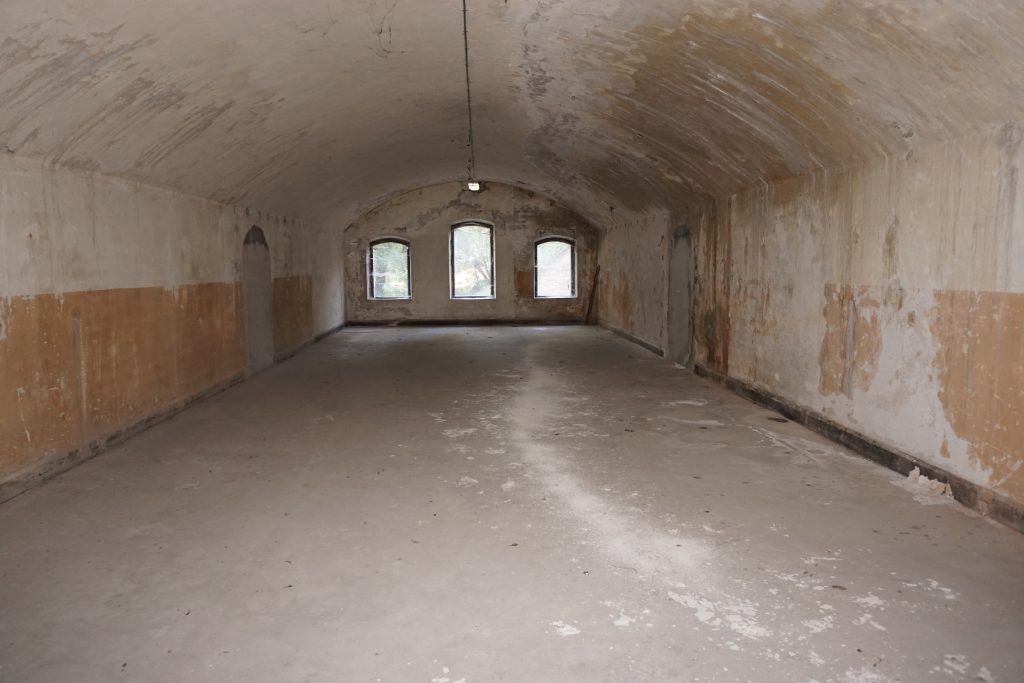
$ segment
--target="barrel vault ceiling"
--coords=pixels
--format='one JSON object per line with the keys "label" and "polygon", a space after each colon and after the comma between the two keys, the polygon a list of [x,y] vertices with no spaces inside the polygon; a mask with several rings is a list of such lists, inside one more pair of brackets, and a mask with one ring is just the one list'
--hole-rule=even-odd
{"label": "barrel vault ceiling", "polygon": [[[592,217],[612,205],[634,210],[680,210],[697,196],[720,196],[763,182],[881,155],[907,154],[917,146],[1021,118],[1024,93],[1024,10],[1016,0],[468,0],[470,76],[475,121],[476,175],[483,180],[510,182],[550,194]],[[390,194],[467,176],[467,124],[461,0],[4,0],[0,10],[0,150],[52,164],[83,168],[308,220],[344,223]]]}

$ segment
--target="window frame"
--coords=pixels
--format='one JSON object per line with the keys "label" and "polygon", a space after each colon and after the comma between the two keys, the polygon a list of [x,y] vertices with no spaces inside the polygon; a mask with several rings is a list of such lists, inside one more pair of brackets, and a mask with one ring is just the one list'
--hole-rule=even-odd
{"label": "window frame", "polygon": [[[559,235],[549,235],[538,239],[534,243],[533,253],[534,267],[534,299],[545,300],[562,300],[575,299],[579,298],[578,277],[578,262],[577,243],[575,239],[567,236]],[[539,271],[538,248],[544,243],[558,242],[570,245],[571,263],[571,296],[543,296],[539,294]]]}
{"label": "window frame", "polygon": [[[496,251],[495,226],[487,221],[477,220],[465,220],[451,224],[449,232],[449,299],[453,301],[472,301],[495,300],[497,293],[496,270]],[[490,241],[490,295],[484,296],[456,296],[455,291],[455,256],[454,239],[457,229],[470,226],[481,227],[488,229]]]}
{"label": "window frame", "polygon": [[[407,301],[413,299],[413,284],[411,262],[411,244],[409,240],[394,236],[384,236],[370,241],[366,250],[367,296],[368,301]],[[376,296],[373,277],[374,276],[373,253],[374,247],[387,243],[397,243],[403,245],[406,249],[407,277],[407,289],[408,295],[403,297],[394,297]]]}

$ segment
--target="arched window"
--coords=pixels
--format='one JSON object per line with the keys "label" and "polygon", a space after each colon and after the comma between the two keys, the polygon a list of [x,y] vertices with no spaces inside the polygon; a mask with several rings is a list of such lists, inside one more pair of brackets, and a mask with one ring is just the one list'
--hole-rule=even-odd
{"label": "arched window", "polygon": [[461,223],[453,226],[451,230],[450,249],[451,298],[456,299],[481,299],[494,298],[495,294],[493,227],[478,223]]}
{"label": "arched window", "polygon": [[535,298],[573,298],[577,296],[576,279],[576,251],[574,242],[566,238],[553,237],[540,240],[535,243]]}
{"label": "arched window", "polygon": [[410,248],[407,242],[392,238],[385,238],[370,243],[367,257],[368,263],[368,295],[370,299],[409,299],[411,295],[410,266]]}

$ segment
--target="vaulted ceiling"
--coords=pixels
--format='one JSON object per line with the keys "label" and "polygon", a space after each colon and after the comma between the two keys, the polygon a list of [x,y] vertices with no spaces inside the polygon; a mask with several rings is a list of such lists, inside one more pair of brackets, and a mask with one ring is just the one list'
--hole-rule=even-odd
{"label": "vaulted ceiling", "polygon": [[[769,180],[883,155],[904,154],[918,145],[1020,118],[1024,107],[1024,6],[1017,0],[468,0],[470,75],[474,108],[477,177],[535,187],[592,216],[595,206],[677,210],[697,195],[722,195]],[[4,0],[0,5],[0,143],[11,153],[111,174],[304,219],[345,222],[390,194],[466,176],[468,155],[462,0]]]}

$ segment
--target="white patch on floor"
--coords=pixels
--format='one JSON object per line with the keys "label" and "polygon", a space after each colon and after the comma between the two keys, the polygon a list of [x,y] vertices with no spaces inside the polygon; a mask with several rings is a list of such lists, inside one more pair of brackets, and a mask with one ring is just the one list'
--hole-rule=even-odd
{"label": "white patch on floor", "polygon": [[824,616],[823,618],[807,620],[802,621],[802,625],[806,628],[809,634],[816,634],[824,632],[833,628],[834,626],[834,618],[831,616]]}
{"label": "white patch on floor", "polygon": [[933,579],[928,578],[921,582],[914,582],[906,580],[902,580],[903,585],[912,588],[920,588],[928,592],[938,594],[947,600],[954,600],[960,597],[959,593],[950,588],[943,586]]}
{"label": "white patch on floor", "polygon": [[581,632],[579,628],[572,624],[566,623],[562,621],[555,621],[550,624],[558,635],[562,637],[568,637],[580,634]]}
{"label": "white patch on floor", "polygon": [[872,614],[866,613],[854,620],[855,625],[870,625],[874,628],[880,631],[887,631],[887,628],[875,621]]}
{"label": "white patch on floor", "polygon": [[706,406],[709,402],[705,399],[686,399],[684,400],[678,400],[670,401],[665,404],[667,406],[678,406],[683,405],[701,407]]}
{"label": "white patch on floor", "polygon": [[472,434],[479,430],[476,428],[452,428],[443,430],[444,436],[453,439],[461,438]]}
{"label": "white patch on floor", "polygon": [[995,678],[987,667],[981,666],[975,675],[976,679],[985,683],[995,683]]}
{"label": "white patch on floor", "polygon": [[844,673],[842,681],[845,683],[895,683],[892,679],[877,671],[865,666],[858,669],[850,668]]}
{"label": "white patch on floor", "polygon": [[479,482],[477,479],[467,476],[463,476],[454,484],[459,487],[470,487],[479,484]]}
{"label": "white patch on floor", "polygon": [[687,593],[683,595],[670,590],[668,595],[674,601],[694,611],[696,618],[701,622],[716,628],[726,627],[746,638],[756,640],[772,635],[769,631],[756,622],[757,611],[753,604],[747,601],[714,602],[704,597]]}
{"label": "white patch on floor", "polygon": [[820,466],[824,465],[822,458],[841,453],[839,450],[798,436],[785,436],[768,429],[751,425],[746,425],[748,429],[760,435],[774,447],[802,457],[814,464]]}
{"label": "white patch on floor", "polygon": [[919,468],[915,467],[905,478],[896,478],[893,483],[914,495],[914,500],[925,505],[942,505],[951,504],[955,502],[949,485],[922,475]]}
{"label": "white patch on floor", "polygon": [[943,666],[959,674],[966,674],[969,668],[969,663],[967,657],[962,654],[945,654],[944,659]]}
{"label": "white patch on floor", "polygon": [[628,627],[635,623],[636,619],[628,615],[621,611],[617,618],[614,619],[613,624],[619,627]]}
{"label": "white patch on floor", "polygon": [[516,487],[516,483],[510,478],[505,481],[505,482],[501,484],[501,489],[506,492],[511,490]]}
{"label": "white patch on floor", "polygon": [[866,607],[880,607],[885,604],[882,599],[873,594],[866,595],[868,596],[855,598],[854,601],[859,604]]}
{"label": "white patch on floor", "polygon": [[667,416],[664,419],[683,424],[693,426],[706,426],[723,427],[727,425],[719,420],[709,419],[684,419]]}

